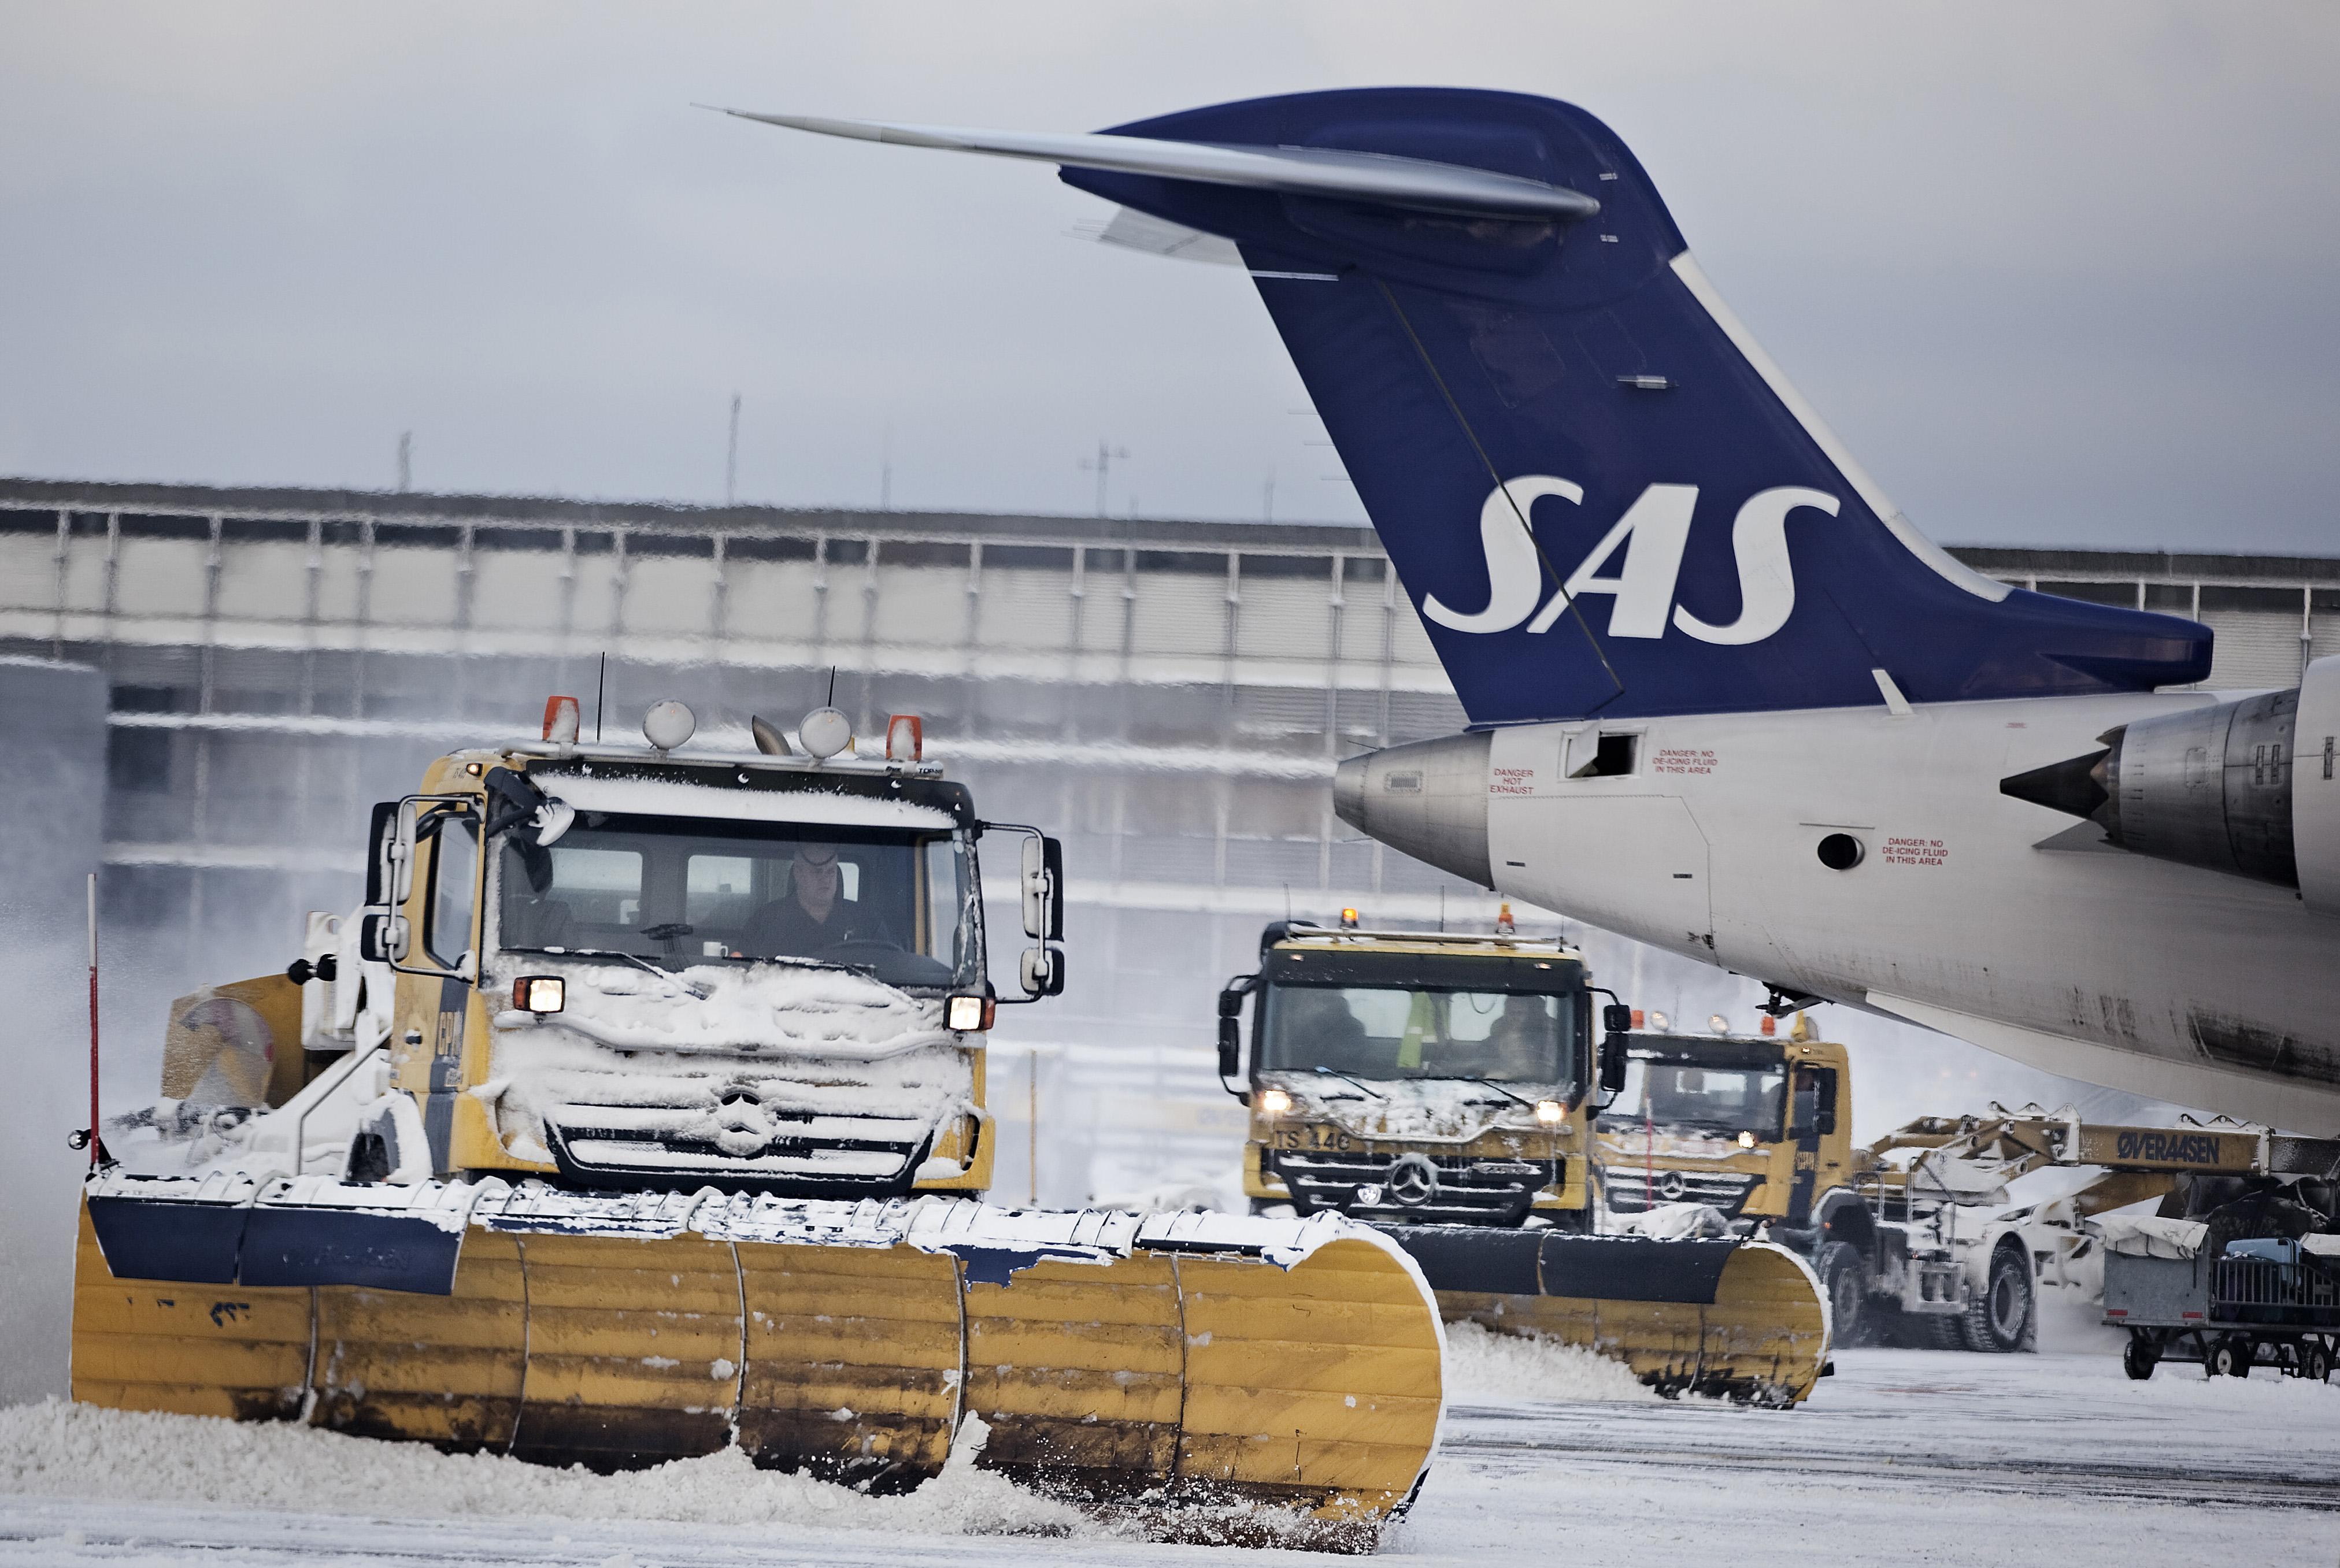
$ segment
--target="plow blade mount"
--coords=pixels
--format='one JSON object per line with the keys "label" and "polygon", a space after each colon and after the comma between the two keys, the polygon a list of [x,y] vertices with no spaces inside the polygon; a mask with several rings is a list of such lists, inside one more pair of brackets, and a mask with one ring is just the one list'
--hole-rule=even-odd
{"label": "plow blade mount", "polygon": [[1441,1411],[1442,1328],[1422,1275],[1385,1236],[1343,1220],[1007,1211],[968,1201],[822,1202],[718,1195],[584,1195],[499,1183],[353,1187],[315,1178],[253,1184],[99,1176],[86,1189],[75,1282],[72,1397],[98,1405],[308,1424],[344,1432],[616,1470],[740,1445],[759,1462],[889,1490],[937,1474],[969,1416],[989,1429],[977,1464],[1075,1498],[1270,1502],[1360,1524],[1403,1510],[1427,1465]]}
{"label": "plow blade mount", "polygon": [[1421,1266],[1447,1322],[1471,1321],[1498,1332],[1546,1336],[1624,1362],[1645,1383],[1670,1395],[1686,1391],[1770,1405],[1791,1405],[1808,1397],[1827,1360],[1829,1335],[1827,1307],[1812,1272],[1798,1256],[1769,1243],[1581,1236],[1471,1226],[1421,1226],[1387,1229]]}

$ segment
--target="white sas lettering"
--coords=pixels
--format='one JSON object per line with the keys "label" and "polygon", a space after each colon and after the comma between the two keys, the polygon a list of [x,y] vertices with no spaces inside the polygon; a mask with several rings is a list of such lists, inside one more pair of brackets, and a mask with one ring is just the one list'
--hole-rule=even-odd
{"label": "white sas lettering", "polygon": [[1482,506],[1480,522],[1481,541],[1490,580],[1490,596],[1486,609],[1473,614],[1458,613],[1432,595],[1425,597],[1422,612],[1432,621],[1460,632],[1492,633],[1512,630],[1532,615],[1542,595],[1542,572],[1538,552],[1522,520],[1530,517],[1536,500],[1553,496],[1577,504],[1582,498],[1582,488],[1572,481],[1542,474],[1512,479],[1491,493]]}
{"label": "white sas lettering", "polygon": [[1738,511],[1732,529],[1732,546],[1740,580],[1741,608],[1740,616],[1727,626],[1712,626],[1680,607],[1674,608],[1673,624],[1696,640],[1718,645],[1742,645],[1767,640],[1785,624],[1794,607],[1794,588],[1783,526],[1789,513],[1800,507],[1810,507],[1834,516],[1840,506],[1836,497],[1809,488],[1790,486],[1766,490],[1749,499]]}
{"label": "white sas lettering", "polygon": [[[1728,624],[1712,625],[1673,601],[1698,493],[1696,485],[1649,484],[1538,610],[1543,582],[1542,562],[1523,521],[1537,501],[1552,497],[1581,505],[1583,487],[1556,475],[1525,475],[1506,481],[1482,502],[1479,534],[1491,583],[1487,605],[1478,612],[1459,612],[1430,594],[1422,604],[1425,619],[1451,630],[1477,634],[1498,633],[1526,624],[1529,633],[1548,632],[1574,600],[1594,593],[1612,596],[1606,634],[1614,638],[1661,639],[1670,624],[1699,641],[1730,647],[1761,641],[1775,634],[1793,613],[1795,592],[1783,525],[1790,512],[1807,506],[1834,517],[1839,511],[1839,498],[1808,487],[1786,486],[1761,491],[1741,505],[1734,520],[1731,541],[1740,594],[1740,614]],[[1621,548],[1625,555],[1613,575],[1601,574]]]}
{"label": "white sas lettering", "polygon": [[[1610,636],[1653,639],[1662,637],[1698,494],[1696,486],[1655,483],[1649,485],[1527,627],[1532,633],[1545,632],[1564,611],[1571,599],[1601,592],[1615,596],[1607,630]],[[1601,577],[1595,573],[1621,545],[1626,550],[1625,561],[1615,577]]]}

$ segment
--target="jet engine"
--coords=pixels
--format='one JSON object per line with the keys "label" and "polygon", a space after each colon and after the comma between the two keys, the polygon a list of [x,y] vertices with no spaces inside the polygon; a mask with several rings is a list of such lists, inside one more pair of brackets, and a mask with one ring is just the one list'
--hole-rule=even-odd
{"label": "jet engine", "polygon": [[2340,656],[2313,661],[2300,686],[2132,722],[2099,736],[2103,749],[2002,779],[2001,793],[2096,822],[2110,845],[2138,854],[2295,888],[2312,909],[2340,914]]}

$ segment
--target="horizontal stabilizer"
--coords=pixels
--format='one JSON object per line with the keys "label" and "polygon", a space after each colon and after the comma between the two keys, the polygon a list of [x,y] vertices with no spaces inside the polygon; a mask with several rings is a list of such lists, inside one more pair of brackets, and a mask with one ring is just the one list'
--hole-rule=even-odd
{"label": "horizontal stabilizer", "polygon": [[1599,213],[1597,200],[1567,187],[1476,168],[1401,156],[1326,148],[1205,144],[1157,140],[1111,134],[1046,134],[993,131],[725,111],[740,118],[824,134],[905,145],[978,153],[1052,163],[1063,166],[1145,175],[1464,216],[1576,222]]}

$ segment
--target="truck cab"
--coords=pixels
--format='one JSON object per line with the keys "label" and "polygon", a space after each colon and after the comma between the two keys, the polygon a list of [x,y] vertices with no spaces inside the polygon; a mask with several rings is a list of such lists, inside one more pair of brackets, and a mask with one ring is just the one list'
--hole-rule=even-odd
{"label": "truck cab", "polygon": [[[1241,1074],[1251,1122],[1244,1158],[1244,1186],[1254,1211],[1335,1212],[1383,1224],[1587,1228],[1594,1061],[1591,995],[1581,953],[1558,941],[1528,938],[1321,928],[1300,921],[1266,927],[1257,972],[1231,981],[1220,998],[1222,1082]],[[1248,1057],[1243,1050],[1242,1017],[1248,1002],[1251,1024]]]}
{"label": "truck cab", "polygon": [[[375,809],[366,903],[290,972],[303,990],[303,1046],[375,1058],[383,1091],[362,1108],[348,1146],[347,1179],[402,1181],[523,1173],[577,1188],[691,1191],[703,1186],[802,1197],[980,1195],[990,1184],[995,1142],[985,1102],[985,1042],[998,999],[988,980],[977,845],[985,833],[967,790],[915,755],[811,757],[759,725],[785,751],[743,757],[579,744],[572,739],[455,752],[431,765],[417,793]],[[1062,987],[1060,861],[1053,840],[1023,834],[1026,924],[1042,938],[1023,958],[1025,1000]]]}
{"label": "truck cab", "polygon": [[1794,1036],[1681,1036],[1643,1031],[1626,1037],[1624,1087],[1599,1116],[1597,1163],[1602,1203],[1613,1214],[1635,1215],[1666,1204],[1692,1203],[1713,1206],[1743,1233],[1764,1222],[1798,1230],[1810,1227],[1819,1199],[1851,1181],[1858,1157],[1851,1142],[1850,1076],[1842,1045]]}

